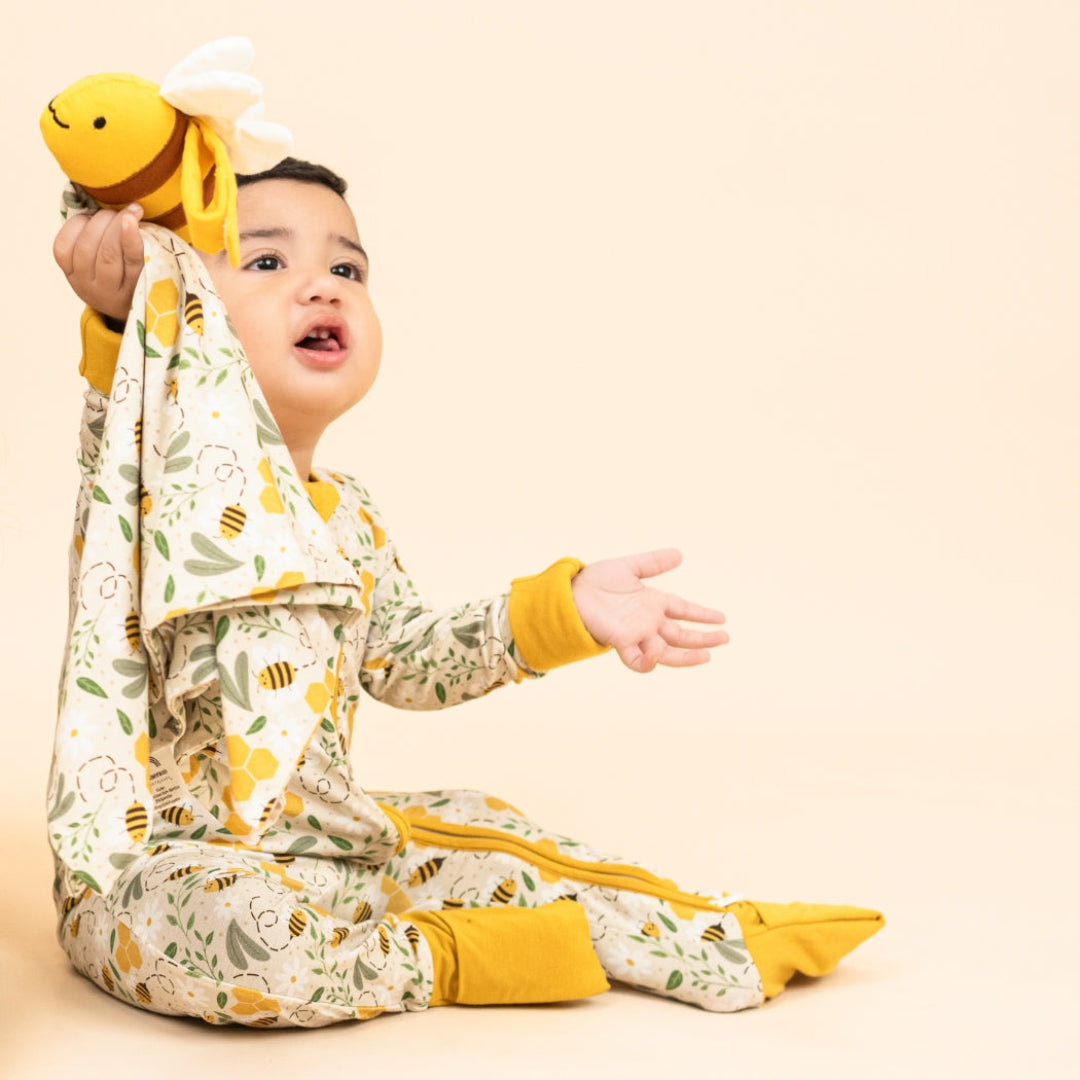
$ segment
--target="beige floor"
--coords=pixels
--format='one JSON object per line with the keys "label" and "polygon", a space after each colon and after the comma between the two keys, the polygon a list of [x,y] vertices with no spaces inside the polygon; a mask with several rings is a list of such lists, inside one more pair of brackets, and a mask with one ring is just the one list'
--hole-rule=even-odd
{"label": "beige floor", "polygon": [[[10,884],[0,903],[4,977],[0,991],[4,1077],[124,1077],[148,1067],[162,1080],[206,1069],[217,1078],[273,1065],[276,1075],[317,1075],[357,1075],[470,1077],[586,1076],[602,1066],[626,1075],[1051,1078],[1073,1076],[1080,1061],[1075,1030],[1077,993],[1076,750],[998,740],[964,744],[899,734],[858,741],[849,734],[767,737],[734,733],[676,775],[655,781],[656,800],[646,801],[632,770],[649,756],[626,754],[624,776],[601,777],[583,806],[579,815],[571,802],[574,766],[564,792],[520,779],[517,794],[529,811],[563,829],[577,816],[595,839],[628,846],[694,886],[698,877],[768,899],[834,899],[879,906],[889,924],[824,980],[801,980],[771,1004],[749,1013],[719,1017],[622,989],[585,1003],[537,1008],[447,1009],[312,1032],[265,1033],[220,1029],[143,1014],[115,1002],[72,973],[54,940],[47,894],[50,867],[40,825],[28,818],[10,839],[5,863]],[[602,752],[604,739],[574,732],[580,762]],[[617,799],[630,809],[619,819],[608,814]],[[715,810],[706,807],[711,776]]]}

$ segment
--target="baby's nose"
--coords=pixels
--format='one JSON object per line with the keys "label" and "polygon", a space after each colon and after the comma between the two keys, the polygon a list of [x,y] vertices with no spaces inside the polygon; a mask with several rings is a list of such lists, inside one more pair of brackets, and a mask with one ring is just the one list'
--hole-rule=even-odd
{"label": "baby's nose", "polygon": [[341,287],[336,276],[328,272],[313,275],[304,285],[302,291],[304,298],[307,302],[337,302],[341,296]]}

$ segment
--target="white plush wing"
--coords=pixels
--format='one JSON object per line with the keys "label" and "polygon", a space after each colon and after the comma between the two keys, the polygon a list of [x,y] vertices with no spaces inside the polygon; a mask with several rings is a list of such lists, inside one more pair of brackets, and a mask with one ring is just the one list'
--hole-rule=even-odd
{"label": "white plush wing", "polygon": [[[260,102],[248,109],[232,127],[231,136],[219,132],[229,149],[230,159],[237,173],[256,173],[268,169],[290,154],[293,148],[293,137],[286,126],[263,120],[264,105]],[[217,130],[217,124],[211,119],[212,124]]]}
{"label": "white plush wing", "polygon": [[254,46],[248,38],[230,37],[211,42],[197,49],[172,68],[161,85],[160,92],[163,98],[180,111],[206,120],[226,145],[234,170],[240,173],[254,173],[270,168],[291,152],[293,141],[288,128],[262,120],[262,86],[256,78],[246,73],[254,58]]}
{"label": "white plush wing", "polygon": [[168,85],[183,85],[189,79],[206,73],[245,72],[250,68],[254,58],[254,47],[249,38],[235,36],[215,40],[201,46],[177,63],[166,76],[162,84],[162,90]]}
{"label": "white plush wing", "polygon": [[262,88],[258,80],[245,72],[254,59],[253,44],[247,38],[233,37],[211,42],[197,49],[170,70],[159,88],[162,97],[180,111],[190,115],[235,120],[251,105],[261,100]]}

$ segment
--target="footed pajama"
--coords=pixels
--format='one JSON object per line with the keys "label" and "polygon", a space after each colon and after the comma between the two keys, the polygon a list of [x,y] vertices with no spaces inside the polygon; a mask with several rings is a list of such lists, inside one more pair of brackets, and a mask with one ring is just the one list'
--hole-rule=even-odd
{"label": "footed pajama", "polygon": [[689,893],[637,866],[545,831],[499,798],[472,791],[368,794],[354,780],[351,756],[361,692],[405,709],[445,708],[600,650],[576,617],[568,582],[581,564],[566,559],[495,598],[440,612],[428,610],[402,568],[381,517],[362,486],[338,472],[300,479],[199,257],[171,232],[145,225],[146,263],[113,371],[87,391],[71,571],[71,607],[49,800],[60,940],[76,968],[106,991],[138,1007],[222,1023],[313,1026],[440,1004],[560,1000],[597,994],[612,979],[708,1009],[739,1010],[775,994],[795,969],[821,974],[882,923],[878,914],[860,909],[779,907]]}

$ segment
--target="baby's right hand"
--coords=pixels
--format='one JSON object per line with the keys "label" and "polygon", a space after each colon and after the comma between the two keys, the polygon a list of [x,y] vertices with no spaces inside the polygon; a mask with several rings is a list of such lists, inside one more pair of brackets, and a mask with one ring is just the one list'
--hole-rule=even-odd
{"label": "baby's right hand", "polygon": [[138,226],[143,211],[136,203],[120,212],[100,208],[93,215],[77,214],[69,218],[57,233],[53,249],[54,258],[67,277],[75,293],[92,309],[119,322],[125,322],[130,309],[137,281],[144,265],[143,245]]}

